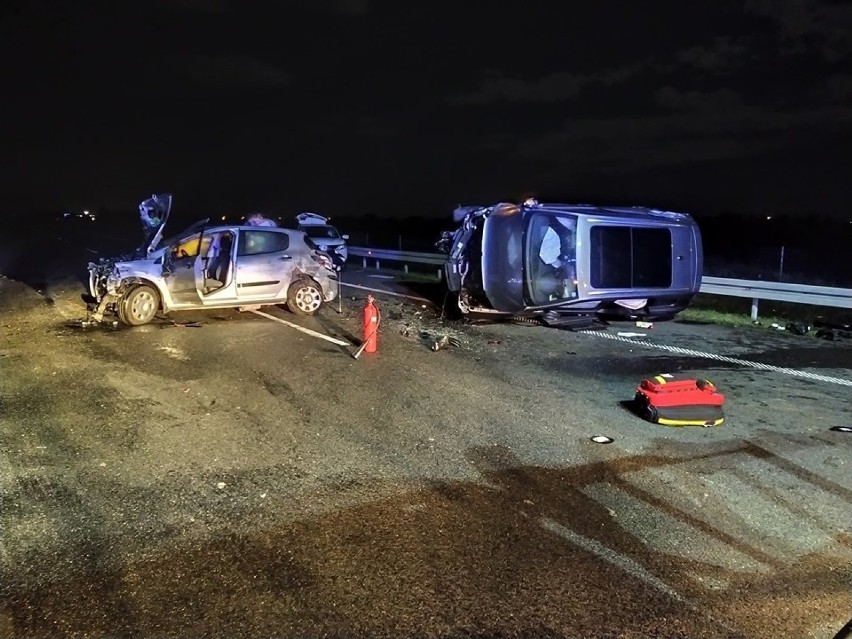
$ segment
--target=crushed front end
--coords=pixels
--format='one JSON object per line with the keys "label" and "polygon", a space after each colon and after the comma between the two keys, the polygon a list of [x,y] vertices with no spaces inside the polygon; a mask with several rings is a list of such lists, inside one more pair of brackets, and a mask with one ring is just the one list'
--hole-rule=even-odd
{"label": "crushed front end", "polygon": [[89,262],[88,267],[89,279],[88,283],[89,299],[90,305],[94,307],[90,319],[95,322],[102,322],[104,313],[108,310],[115,312],[115,304],[120,298],[120,289],[122,277],[117,264],[117,260],[113,258],[102,258],[97,262]]}

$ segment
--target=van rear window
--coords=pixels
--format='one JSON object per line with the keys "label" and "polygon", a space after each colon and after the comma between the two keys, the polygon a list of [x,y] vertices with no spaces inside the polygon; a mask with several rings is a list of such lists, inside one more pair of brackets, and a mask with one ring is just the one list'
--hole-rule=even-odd
{"label": "van rear window", "polygon": [[627,288],[667,288],[671,286],[672,276],[672,260],[671,231],[666,228],[646,228],[618,226],[595,225],[590,230],[590,283],[593,288],[600,289]]}

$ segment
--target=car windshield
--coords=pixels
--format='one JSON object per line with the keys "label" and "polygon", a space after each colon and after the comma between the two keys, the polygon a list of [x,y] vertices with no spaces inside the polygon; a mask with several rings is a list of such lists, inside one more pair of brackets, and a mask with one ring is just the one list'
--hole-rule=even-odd
{"label": "car windshield", "polygon": [[302,227],[302,229],[308,237],[315,238],[336,239],[340,237],[335,227],[327,225],[306,225]]}
{"label": "car windshield", "polygon": [[526,285],[532,305],[540,305],[577,298],[576,242],[577,216],[544,212],[535,212],[530,217],[528,223],[526,254]]}

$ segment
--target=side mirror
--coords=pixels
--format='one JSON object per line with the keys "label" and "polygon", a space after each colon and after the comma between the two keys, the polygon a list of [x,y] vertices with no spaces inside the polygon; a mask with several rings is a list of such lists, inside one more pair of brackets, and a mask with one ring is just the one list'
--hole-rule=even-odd
{"label": "side mirror", "polygon": [[347,234],[345,234],[341,236],[343,240],[347,240],[347,242],[350,238],[351,237]]}

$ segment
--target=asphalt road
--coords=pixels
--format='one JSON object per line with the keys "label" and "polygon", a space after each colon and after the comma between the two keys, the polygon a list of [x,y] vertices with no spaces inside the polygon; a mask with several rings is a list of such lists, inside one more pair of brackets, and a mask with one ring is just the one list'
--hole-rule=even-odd
{"label": "asphalt road", "polygon": [[[174,315],[180,326],[166,319],[137,329],[80,328],[72,322],[85,314],[73,282],[47,279],[37,284],[0,279],[0,393],[0,562],[0,637],[720,637],[789,638],[830,637],[852,616],[851,435],[828,430],[851,422],[852,346],[790,335],[670,322],[629,341],[531,326],[469,325],[443,319],[430,303],[378,295],[383,317],[378,354],[353,358],[347,349],[252,313],[214,311]],[[643,377],[665,372],[709,377],[728,396],[726,424],[716,428],[671,428],[644,423],[621,406]],[[276,307],[269,314],[357,345],[365,290],[348,287],[342,313],[331,307],[305,320]],[[349,283],[440,300],[435,285],[395,282],[370,272],[349,272]],[[428,346],[444,334],[460,344],[434,353]],[[614,438],[608,446],[589,441],[597,433]],[[611,336],[635,326],[607,328]]]}

